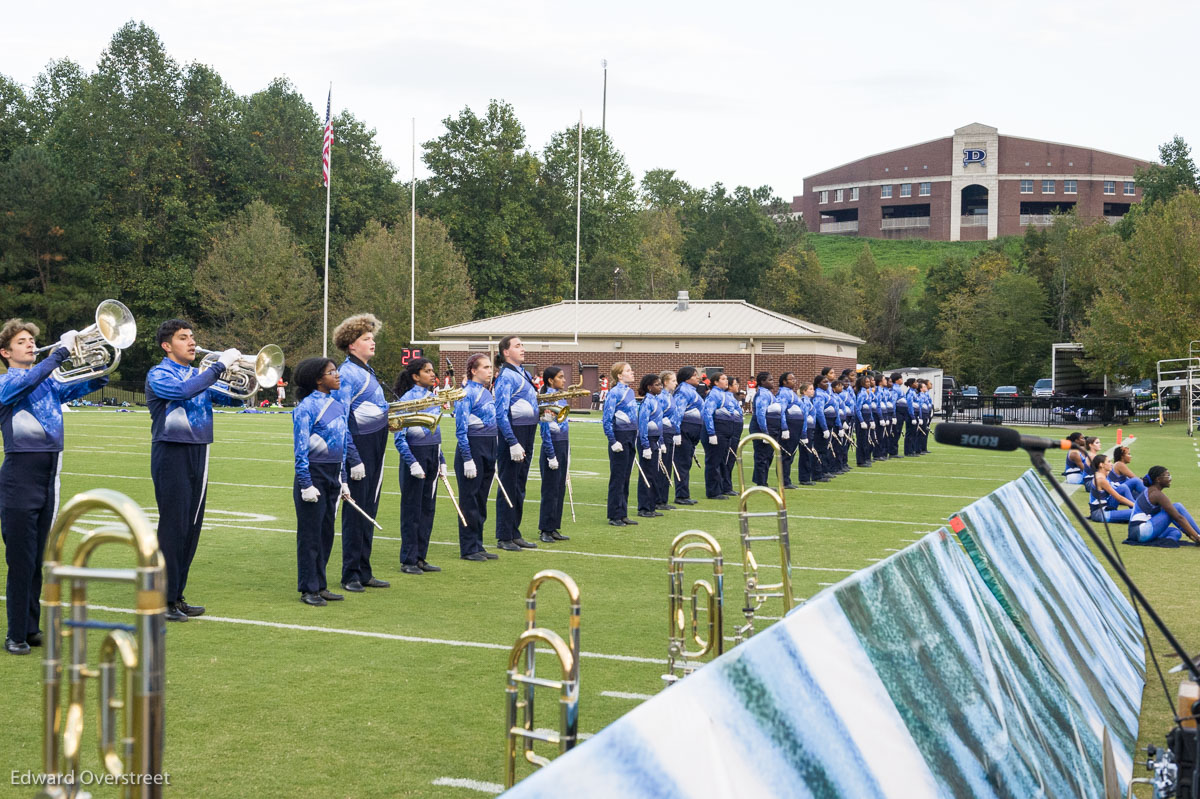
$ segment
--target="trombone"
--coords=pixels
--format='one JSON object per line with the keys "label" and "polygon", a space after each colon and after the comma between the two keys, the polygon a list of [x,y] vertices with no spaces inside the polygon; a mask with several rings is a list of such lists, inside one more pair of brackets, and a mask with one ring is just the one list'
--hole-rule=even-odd
{"label": "trombone", "polygon": [[[254,356],[244,355],[232,364],[211,388],[217,392],[238,400],[251,399],[258,390],[275,387],[283,373],[285,362],[283,351],[277,345],[267,344]],[[212,350],[196,347],[196,353],[202,357],[200,369],[208,368],[217,362],[221,354],[221,350]]]}
{"label": "trombone", "polygon": [[[440,390],[436,395],[403,401],[389,402],[387,415],[388,429],[393,432],[412,427],[422,427],[431,430],[437,426],[442,415],[441,405],[452,404],[465,397],[466,389],[461,387]],[[427,412],[437,407],[437,414]]]}
{"label": "trombone", "polygon": [[[535,574],[528,587],[526,598],[526,627],[509,652],[506,691],[506,741],[505,788],[514,786],[518,748],[522,749],[525,760],[539,768],[549,764],[550,760],[533,752],[533,742],[537,740],[558,745],[560,755],[576,746],[578,736],[579,666],[580,644],[580,592],[573,579],[560,570],[543,570]],[[558,582],[566,590],[570,604],[568,633],[569,643],[555,632],[536,625],[536,598],[539,587],[546,581]],[[560,693],[560,731],[539,731],[534,726],[534,709],[535,687],[558,689]],[[535,646],[539,642],[553,649],[560,667],[561,679],[537,678],[535,667]]]}
{"label": "trombone", "polygon": [[[154,530],[137,504],[115,491],[98,489],[76,495],[63,508],[49,535],[45,552],[43,606],[45,610],[44,709],[43,762],[49,786],[40,796],[58,799],[87,796],[80,789],[80,751],[83,736],[87,679],[99,681],[99,756],[107,773],[125,786],[122,796],[155,799],[162,796],[164,733],[165,566]],[[93,580],[124,583],[136,588],[136,611],[133,625],[88,619],[87,582]],[[97,511],[114,511],[121,523],[87,532],[68,563],[63,562],[64,549],[73,524],[86,513]],[[136,554],[135,568],[100,568],[87,565],[99,547],[115,543],[130,546]],[[107,630],[100,648],[98,669],[87,665],[88,629]],[[69,703],[63,716],[61,702],[65,652]],[[118,668],[122,671],[123,695],[118,693]],[[66,598],[61,594],[64,581],[68,586]]]}
{"label": "trombone", "polygon": [[[709,654],[720,656],[723,652],[723,557],[720,545],[712,536],[698,529],[679,534],[672,543],[668,559],[669,599],[668,620],[669,624],[668,671],[662,678],[670,685],[693,672],[698,667],[694,661]],[[684,567],[689,564],[711,564],[713,581],[698,579],[692,585],[689,594],[684,591]],[[699,636],[699,593],[704,591],[707,620],[707,639]],[[687,651],[689,637],[700,648],[694,652]]]}
{"label": "trombone", "polygon": [[[124,304],[114,299],[106,299],[96,307],[94,324],[79,331],[69,356],[52,374],[60,382],[72,382],[92,379],[106,375],[115,370],[120,363],[121,351],[131,346],[136,338],[137,330],[136,322],[132,314]],[[56,343],[37,348],[36,353],[56,349]]]}
{"label": "trombone", "polygon": [[[769,599],[782,599],[784,615],[795,605],[792,589],[790,545],[785,495],[783,491],[784,477],[781,446],[770,436],[763,433],[752,433],[742,438],[737,447],[738,456],[745,445],[758,439],[767,443],[775,450],[775,463],[780,490],[754,485],[746,489],[744,473],[744,458],[738,458],[740,492],[738,512],[739,516],[745,581],[745,624],[736,629],[734,640],[738,644],[753,634],[755,615]],[[753,543],[758,541],[777,541],[780,554],[781,579],[778,583],[764,584],[759,578],[759,564],[752,550]],[[756,517],[775,517],[777,525],[777,533],[768,535],[751,535],[750,519]],[[750,499],[759,494],[765,495],[774,503],[775,509],[771,511],[749,512],[748,507]]]}

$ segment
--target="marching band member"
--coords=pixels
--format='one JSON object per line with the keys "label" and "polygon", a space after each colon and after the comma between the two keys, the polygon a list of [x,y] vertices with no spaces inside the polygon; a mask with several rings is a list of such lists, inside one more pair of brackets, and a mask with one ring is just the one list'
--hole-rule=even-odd
{"label": "marching band member", "polygon": [[[547,411],[540,421],[541,443],[540,462],[541,490],[539,512],[540,541],[548,543],[570,539],[560,533],[566,487],[566,481],[569,452],[569,417],[560,423],[556,421],[553,411]],[[560,367],[550,366],[543,370],[540,400],[545,401],[566,386],[566,375]],[[559,400],[554,404],[565,407],[567,400]]]}
{"label": "marching band member", "polygon": [[343,595],[327,590],[326,570],[334,539],[334,522],[340,495],[350,496],[345,467],[348,439],[347,413],[335,395],[341,383],[337,365],[329,358],[319,357],[303,360],[293,372],[298,404],[293,412],[295,472],[293,494],[297,518],[297,555],[298,589],[305,604],[317,606],[344,599]]}
{"label": "marching band member", "polygon": [[701,375],[693,366],[680,368],[676,375],[677,385],[673,401],[673,410],[676,422],[676,438],[674,456],[674,466],[676,471],[675,502],[680,505],[694,505],[698,502],[690,497],[690,472],[696,447],[704,434],[704,426],[701,414],[703,402],[697,391]]}
{"label": "marching band member", "polygon": [[1067,484],[1083,484],[1085,477],[1085,461],[1086,455],[1084,447],[1084,440],[1082,434],[1078,432],[1072,432],[1067,439],[1072,445],[1065,457],[1065,465],[1063,475]]}
{"label": "marching band member", "polygon": [[870,404],[870,399],[867,389],[867,378],[859,376],[856,381],[855,420],[857,431],[856,466],[861,467],[870,467],[873,448],[872,440],[875,423]]}
{"label": "marching band member", "polygon": [[722,463],[724,492],[727,496],[734,497],[738,496],[733,487],[732,475],[739,458],[735,451],[741,439],[745,426],[745,410],[740,388],[736,386],[738,381],[734,377],[730,382],[729,388],[725,393],[725,407],[729,428],[728,432],[729,446],[725,458]]}
{"label": "marching band member", "polygon": [[646,374],[641,381],[638,389],[642,399],[638,415],[638,440],[641,461],[638,482],[638,516],[649,518],[663,516],[656,510],[658,489],[655,479],[656,472],[662,463],[662,409],[658,398],[662,390],[662,382],[657,374]]}
{"label": "marching band member", "polygon": [[932,386],[932,382],[927,379],[923,381],[921,388],[921,396],[924,407],[922,419],[923,419],[923,426],[920,438],[921,450],[922,454],[927,454],[929,450],[928,445],[929,432],[931,427],[934,407],[933,398],[930,393]]}
{"label": "marching band member", "polygon": [[[333,342],[347,357],[339,367],[340,387],[332,394],[346,411],[349,436],[346,449],[351,498],[372,518],[377,516],[381,495],[384,460],[388,441],[388,402],[375,372],[369,363],[375,352],[375,336],[383,325],[373,314],[361,314],[344,319],[334,330]],[[341,515],[342,555],[341,587],[350,592],[363,592],[366,587],[387,588],[391,584],[375,577],[370,564],[374,527],[361,513],[349,512]]]}
{"label": "marching band member", "polygon": [[805,383],[801,388],[799,397],[804,415],[804,428],[801,443],[805,450],[800,454],[807,459],[809,478],[814,482],[829,482],[832,478],[823,472],[821,461],[818,452],[818,448],[825,440],[821,430],[821,425],[824,421],[823,411],[819,411],[815,403],[815,389],[812,383]]}
{"label": "marching band member", "polygon": [[816,450],[821,475],[830,477],[835,476],[832,454],[832,437],[840,428],[837,422],[837,407],[833,403],[832,394],[828,391],[829,381],[827,376],[819,374],[813,379],[814,392],[812,396],[813,409],[816,416],[817,426],[814,430],[819,430],[820,435],[809,436]]}
{"label": "marching band member", "polygon": [[916,379],[911,377],[904,381],[905,389],[903,399],[905,409],[906,423],[904,445],[904,453],[906,457],[920,454],[917,442],[919,421],[919,393],[916,387]]}
{"label": "marching band member", "polygon": [[705,398],[701,413],[706,434],[705,445],[705,476],[706,496],[710,499],[721,499],[736,495],[732,490],[732,482],[727,483],[726,466],[731,458],[732,448],[736,443],[730,436],[740,433],[740,404],[728,392],[729,380],[727,374],[719,373],[712,378],[712,384]]}
{"label": "marching band member", "polygon": [[99,389],[109,382],[107,376],[85,381],[61,382],[51,375],[69,356],[77,334],[74,330],[65,333],[46,359],[35,367],[37,326],[19,319],[9,319],[0,330],[0,355],[9,369],[0,378],[0,428],[3,436],[5,457],[0,470],[0,532],[3,536],[7,566],[6,590],[7,628],[5,651],[15,655],[30,654],[30,646],[42,645],[40,596],[43,556],[47,538],[57,513],[64,433],[61,404]]}
{"label": "marching band member", "polygon": [[500,340],[495,361],[494,391],[498,429],[498,477],[513,506],[497,497],[496,534],[499,548],[508,551],[518,551],[522,548],[536,548],[537,544],[523,539],[520,529],[532,450],[538,422],[537,407],[537,394],[532,377],[523,367],[526,352],[519,336],[511,335]]}
{"label": "marching band member", "polygon": [[497,454],[497,431],[495,402],[489,387],[492,382],[493,364],[487,356],[481,353],[470,355],[466,363],[466,395],[456,403],[454,411],[457,443],[454,464],[459,493],[460,508],[466,523],[459,521],[460,558],[475,561],[498,559],[498,555],[485,550],[483,543],[483,529],[487,514],[487,506],[496,468]]}
{"label": "marching band member", "polygon": [[662,425],[662,438],[663,450],[661,454],[662,468],[656,472],[656,509],[661,510],[673,510],[677,507],[669,503],[674,465],[674,452],[677,440],[681,438],[679,423],[675,408],[675,390],[677,386],[677,378],[675,372],[667,370],[659,374],[662,390],[658,397],[663,416]]}
{"label": "marching band member", "polygon": [[[431,431],[421,427],[402,428],[394,433],[394,442],[402,460],[400,469],[401,501],[401,572],[410,575],[441,571],[440,567],[429,564],[426,559],[436,508],[437,479],[448,474],[442,452],[440,427],[436,426]],[[433,390],[439,383],[433,364],[429,359],[417,358],[411,361],[397,379],[394,390],[401,402],[429,397],[431,405],[425,412],[437,413],[437,401]]]}
{"label": "marching band member", "polygon": [[1111,483],[1108,477],[1114,466],[1106,454],[1098,454],[1090,461],[1095,477],[1089,492],[1090,519],[1099,522],[1128,522],[1135,507],[1135,498],[1124,485]]}
{"label": "marching band member", "polygon": [[611,367],[612,387],[606,395],[602,417],[602,426],[609,445],[610,474],[608,487],[607,510],[608,523],[613,526],[635,525],[639,523],[628,517],[628,483],[636,455],[637,425],[637,406],[633,391],[630,386],[634,379],[633,367],[627,362],[617,362]]}
{"label": "marching band member", "polygon": [[1113,469],[1108,478],[1110,482],[1123,484],[1135,497],[1143,491],[1145,487],[1140,477],[1135,474],[1129,467],[1132,457],[1130,448],[1125,446],[1117,446],[1114,452],[1113,459]]}
{"label": "marching band member", "polygon": [[[781,400],[770,382],[770,373],[763,371],[756,375],[756,387],[750,429],[750,433],[766,433],[776,440],[782,452],[790,435]],[[753,443],[754,460],[753,479],[754,484],[764,486],[768,485],[768,475],[774,456],[774,449],[768,444],[756,439]],[[785,483],[791,478],[785,473]]]}
{"label": "marching band member", "polygon": [[1162,490],[1171,486],[1171,474],[1164,466],[1153,466],[1142,480],[1146,490],[1138,495],[1129,523],[1128,540],[1144,543],[1161,538],[1178,541],[1183,533],[1193,541],[1200,544],[1200,528],[1191,515],[1181,503],[1172,503]]}
{"label": "marching band member", "polygon": [[834,449],[836,457],[836,467],[839,473],[849,472],[848,459],[852,429],[851,421],[854,411],[855,396],[849,381],[838,378],[831,386],[832,395],[838,404],[838,419],[841,433],[834,436]]}
{"label": "marching band member", "polygon": [[[800,456],[797,468],[798,478],[801,483],[807,480],[811,485],[811,478],[807,476],[807,463],[799,450],[805,445],[799,442],[807,439],[807,429],[800,399],[794,390],[795,382],[794,374],[790,372],[782,372],[779,379],[779,386],[776,397],[781,407],[783,417],[786,419],[789,433],[788,441],[781,442],[782,460],[784,475],[784,488],[795,488],[797,484],[792,481],[791,465]],[[792,447],[786,446],[790,442]]]}
{"label": "marching band member", "polygon": [[186,621],[189,617],[202,615],[206,608],[185,602],[184,591],[202,527],[206,498],[209,447],[213,439],[212,403],[240,405],[239,401],[210,388],[240,356],[236,349],[226,349],[216,362],[202,372],[190,366],[195,357],[196,345],[191,324],[181,319],[172,319],[161,323],[155,340],[166,356],[147,373],[145,395],[152,422],[151,470],[159,516],[157,534],[167,571],[167,621]]}
{"label": "marching band member", "polygon": [[881,375],[876,382],[874,393],[878,400],[879,408],[878,450],[876,456],[878,460],[889,460],[891,449],[891,441],[892,419],[894,415],[894,407],[891,401],[891,392],[888,379],[885,375]]}
{"label": "marching band member", "polygon": [[908,425],[908,411],[906,397],[907,389],[904,384],[902,376],[899,372],[894,372],[890,379],[895,411],[895,417],[893,421],[892,449],[891,451],[892,457],[903,457],[908,454],[906,444],[904,454],[900,453],[900,440]]}

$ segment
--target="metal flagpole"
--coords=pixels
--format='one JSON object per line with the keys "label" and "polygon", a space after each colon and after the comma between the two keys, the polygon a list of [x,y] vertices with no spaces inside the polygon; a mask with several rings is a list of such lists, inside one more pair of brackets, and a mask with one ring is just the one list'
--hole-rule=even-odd
{"label": "metal flagpole", "polygon": [[323,154],[325,186],[327,190],[324,265],[323,333],[323,356],[327,357],[328,342],[329,268],[329,259],[331,176],[330,171],[332,137],[331,120],[331,83],[327,100],[327,115],[323,145]]}
{"label": "metal flagpole", "polygon": [[415,168],[416,152],[415,129],[415,118],[412,118],[412,173],[410,219],[411,223],[410,238],[410,344],[416,340],[415,333],[415,187],[416,181]]}

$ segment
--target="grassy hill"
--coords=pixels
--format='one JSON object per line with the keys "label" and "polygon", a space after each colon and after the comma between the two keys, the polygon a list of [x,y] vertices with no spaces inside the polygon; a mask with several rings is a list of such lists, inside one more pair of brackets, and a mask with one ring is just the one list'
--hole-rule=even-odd
{"label": "grassy hill", "polygon": [[1015,258],[1019,252],[1022,239],[1016,236],[1000,238],[994,241],[962,242],[929,241],[917,239],[892,240],[825,234],[808,234],[807,238],[813,245],[823,268],[827,274],[851,267],[862,251],[864,244],[869,244],[874,258],[880,267],[903,266],[915,266],[920,274],[919,286],[930,266],[948,257],[961,257],[972,258],[981,251],[998,246],[1011,258]]}

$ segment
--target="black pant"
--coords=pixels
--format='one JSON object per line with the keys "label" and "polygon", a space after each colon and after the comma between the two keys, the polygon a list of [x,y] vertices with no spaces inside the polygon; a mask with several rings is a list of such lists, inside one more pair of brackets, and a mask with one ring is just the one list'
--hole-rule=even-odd
{"label": "black pant", "polygon": [[856,456],[856,463],[859,467],[870,463],[873,449],[870,439],[869,422],[867,429],[863,429],[863,422],[856,422],[857,445]]}
{"label": "black pant", "polygon": [[715,443],[711,443],[713,438],[706,434],[703,443],[705,455],[705,491],[708,498],[716,498],[725,493],[724,486],[724,464],[729,455],[730,444],[728,434],[728,428],[722,426],[720,420],[714,419]]}
{"label": "black pant", "polygon": [[[730,452],[726,453],[727,457],[723,464],[724,468],[723,475],[723,488],[725,493],[734,494],[732,475],[734,470],[738,465],[738,459],[741,455],[737,453],[737,448],[742,436],[745,425],[744,417],[739,416],[735,419],[725,423],[728,425],[727,434]],[[719,428],[721,423],[717,419],[716,423]]]}
{"label": "black pant", "polygon": [[512,503],[511,508],[501,495],[497,497],[496,533],[498,542],[522,538],[520,527],[523,515],[523,507],[528,476],[533,459],[533,444],[537,425],[532,425],[515,426],[511,429],[526,453],[524,460],[518,463],[510,459],[510,446],[502,434],[497,433],[497,467],[500,481],[503,485]]}
{"label": "black pant", "polygon": [[294,480],[293,495],[297,518],[297,557],[298,591],[302,593],[316,593],[327,588],[326,569],[331,552],[334,538],[334,527],[340,491],[340,463],[310,463],[309,471],[313,486],[319,490],[320,495],[315,502],[306,502],[301,499],[301,489],[298,479]]}
{"label": "black pant", "polygon": [[840,444],[839,437],[840,424],[835,413],[832,417],[826,413],[825,418],[830,434],[830,439],[824,439],[823,432],[820,440],[815,442],[823,472],[827,473],[834,472],[840,461],[840,454],[835,451],[834,443]]}
{"label": "black pant", "polygon": [[916,420],[912,419],[906,417],[905,435],[904,444],[904,455],[909,456],[916,455],[919,451],[919,447],[917,442],[918,432]]}
{"label": "black pant", "polygon": [[151,453],[151,470],[159,516],[158,539],[167,569],[167,602],[177,602],[183,599],[189,572],[198,544],[205,509],[209,445],[165,442],[154,442]]}
{"label": "black pant", "polygon": [[656,500],[658,504],[668,504],[670,500],[670,494],[673,477],[674,452],[675,446],[673,442],[675,431],[664,427],[661,443],[666,447],[666,453],[660,453],[662,468],[656,468],[656,477],[654,481],[656,489]]}
{"label": "black pant", "polygon": [[682,426],[681,435],[681,444],[674,449],[674,465],[678,474],[676,478],[675,493],[676,502],[682,499],[690,499],[690,469],[692,465],[696,446],[700,441],[704,433],[702,425],[684,422]]}
{"label": "black pant", "polygon": [[409,465],[402,458],[400,465],[401,507],[401,544],[400,559],[401,565],[417,565],[418,561],[426,560],[436,506],[437,473],[439,462],[437,445],[423,445],[409,448],[416,463],[420,464],[426,475],[422,478],[413,477]]}
{"label": "black pant", "polygon": [[40,593],[42,582],[43,556],[48,536],[58,510],[61,452],[36,453],[13,453],[6,455],[0,470],[0,531],[3,537],[7,565],[6,598],[8,630],[6,638],[23,644],[29,636],[40,631]]}
{"label": "black pant", "polygon": [[649,436],[651,457],[649,459],[642,457],[643,452],[639,449],[637,463],[642,471],[637,477],[637,486],[638,508],[639,513],[648,512],[654,512],[658,501],[659,489],[659,482],[658,478],[662,476],[659,466],[661,458],[660,448],[661,437]]}
{"label": "black pant", "polygon": [[[458,499],[466,526],[459,520],[460,555],[465,556],[484,550],[483,541],[483,528],[486,521],[488,503],[496,468],[496,456],[497,438],[490,436],[468,436],[469,447],[477,473],[476,478],[466,479],[463,469],[464,460],[461,449],[456,450],[454,466],[458,487]],[[498,502],[505,502],[500,495]]]}
{"label": "black pant", "polygon": [[622,452],[613,452],[610,444],[609,451],[610,474],[608,487],[607,508],[607,519],[618,520],[628,517],[628,491],[630,474],[634,467],[634,458],[639,455],[636,451],[637,441],[637,430],[614,431],[614,439],[622,445]]}
{"label": "black pant", "polygon": [[[388,445],[389,430],[385,427],[375,433],[354,436],[354,444],[362,460],[366,473],[363,479],[349,481],[351,498],[371,517],[377,517],[382,485],[384,456]],[[374,527],[368,520],[351,508],[342,517],[342,571],[341,582],[345,584],[354,581],[367,582],[374,576],[370,564],[370,556],[372,551]]]}
{"label": "black pant", "polygon": [[[908,426],[908,417],[907,410],[903,404],[899,404],[897,408],[896,422],[893,433],[893,439],[892,454],[895,455],[899,454],[901,434],[905,432]],[[904,455],[911,455],[907,434],[904,446]]]}
{"label": "black pant", "polygon": [[567,465],[569,454],[569,439],[552,440],[558,465],[558,469],[550,469],[548,463],[549,459],[544,444],[541,449],[540,460],[541,489],[539,515],[539,531],[552,532],[560,530],[562,522],[563,506],[566,490]]}
{"label": "black pant", "polygon": [[[755,485],[768,486],[770,469],[775,455],[774,448],[769,443],[759,440],[753,440],[753,452],[754,464],[752,481]],[[768,417],[767,422],[768,426],[766,431],[759,430],[757,419],[752,417],[750,427],[750,433],[765,432],[781,444],[781,450],[783,450],[781,436],[782,430],[781,423]],[[790,475],[785,470],[784,481],[785,485],[790,479]],[[789,465],[789,461],[783,460],[785,468]]]}

